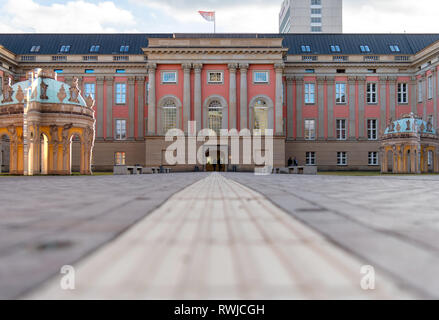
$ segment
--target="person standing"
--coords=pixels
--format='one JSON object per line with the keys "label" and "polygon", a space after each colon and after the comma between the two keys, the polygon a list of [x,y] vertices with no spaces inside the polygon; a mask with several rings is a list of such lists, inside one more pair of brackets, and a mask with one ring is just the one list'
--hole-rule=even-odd
{"label": "person standing", "polygon": [[293,161],[291,157],[289,157],[288,162],[288,167],[292,167],[293,165]]}

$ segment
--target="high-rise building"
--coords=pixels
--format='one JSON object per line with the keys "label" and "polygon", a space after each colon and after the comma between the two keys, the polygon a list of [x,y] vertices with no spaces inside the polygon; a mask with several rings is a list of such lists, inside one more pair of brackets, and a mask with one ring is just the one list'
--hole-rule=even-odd
{"label": "high-rise building", "polygon": [[284,0],[279,16],[279,33],[342,33],[342,0]]}

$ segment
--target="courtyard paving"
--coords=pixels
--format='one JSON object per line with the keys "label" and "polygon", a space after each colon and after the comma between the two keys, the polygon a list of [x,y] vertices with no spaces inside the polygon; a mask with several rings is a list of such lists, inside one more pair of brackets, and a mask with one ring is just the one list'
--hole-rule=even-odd
{"label": "courtyard paving", "polygon": [[[80,177],[0,177],[0,298],[188,298],[370,298],[375,299],[398,298],[439,298],[439,176],[389,176],[363,177],[274,175],[264,177],[241,173],[215,174],[190,173],[163,175]],[[59,292],[60,267],[67,264],[77,268],[77,291]],[[360,287],[360,268],[364,264],[377,268],[377,290],[364,292]]]}

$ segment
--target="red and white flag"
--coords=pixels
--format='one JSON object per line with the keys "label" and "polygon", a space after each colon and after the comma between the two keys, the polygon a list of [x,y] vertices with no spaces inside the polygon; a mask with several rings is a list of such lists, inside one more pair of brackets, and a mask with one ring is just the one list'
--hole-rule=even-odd
{"label": "red and white flag", "polygon": [[199,11],[200,14],[205,20],[210,22],[215,21],[215,11]]}

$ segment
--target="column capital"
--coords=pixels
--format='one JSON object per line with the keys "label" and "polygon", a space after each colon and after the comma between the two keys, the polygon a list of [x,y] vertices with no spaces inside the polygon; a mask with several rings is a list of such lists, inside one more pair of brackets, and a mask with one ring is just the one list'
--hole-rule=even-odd
{"label": "column capital", "polygon": [[112,84],[113,80],[114,82],[114,77],[110,76],[105,76],[105,80],[108,84]]}
{"label": "column capital", "polygon": [[147,66],[148,71],[151,72],[155,71],[156,67],[157,69],[157,64],[155,63],[148,63]]}
{"label": "column capital", "polygon": [[186,74],[186,72],[187,72],[191,72],[190,71],[192,67],[192,63],[184,63],[182,64],[182,68]]}
{"label": "column capital", "polygon": [[383,76],[380,76],[379,78],[379,82],[382,84],[386,84],[387,80],[387,77]]}
{"label": "column capital", "polygon": [[137,76],[136,75],[135,80],[139,82],[144,82],[145,81],[145,77],[141,76]]}
{"label": "column capital", "polygon": [[285,68],[285,64],[283,63],[278,63],[274,64],[274,66],[276,73],[280,73],[283,72],[284,68]]}
{"label": "column capital", "polygon": [[397,77],[395,76],[389,76],[388,79],[389,82],[397,82]]}
{"label": "column capital", "polygon": [[102,85],[104,82],[105,78],[103,77],[98,77],[97,76],[96,81],[98,85]]}
{"label": "column capital", "polygon": [[335,77],[333,76],[326,76],[326,80],[328,83],[329,84],[333,84],[335,80]]}
{"label": "column capital", "polygon": [[238,67],[238,64],[234,63],[230,63],[229,65],[228,63],[228,67],[229,71],[234,73]]}
{"label": "column capital", "polygon": [[193,64],[193,66],[195,73],[201,73],[203,66],[204,65],[200,63],[197,63]]}
{"label": "column capital", "polygon": [[130,85],[134,85],[135,83],[135,77],[128,77],[128,84]]}
{"label": "column capital", "polygon": [[295,77],[293,76],[290,75],[286,76],[286,81],[288,85],[292,85],[295,79]]}
{"label": "column capital", "polygon": [[353,76],[348,76],[348,83],[351,84],[355,84],[355,83],[357,79],[357,77]]}
{"label": "column capital", "polygon": [[317,83],[321,85],[322,83],[323,85],[326,79],[324,76],[318,76],[317,79]]}
{"label": "column capital", "polygon": [[248,71],[249,65],[248,63],[243,63],[239,64],[239,66],[241,73],[246,73]]}

